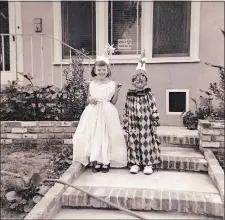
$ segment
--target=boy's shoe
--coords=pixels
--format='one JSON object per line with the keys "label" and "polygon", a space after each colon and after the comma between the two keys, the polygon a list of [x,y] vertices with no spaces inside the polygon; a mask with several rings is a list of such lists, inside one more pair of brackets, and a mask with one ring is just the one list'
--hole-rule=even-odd
{"label": "boy's shoe", "polygon": [[136,174],[140,171],[140,167],[137,165],[133,165],[130,169],[130,173],[135,174]]}
{"label": "boy's shoe", "polygon": [[145,166],[144,169],[144,174],[149,175],[153,173],[153,171],[152,166]]}

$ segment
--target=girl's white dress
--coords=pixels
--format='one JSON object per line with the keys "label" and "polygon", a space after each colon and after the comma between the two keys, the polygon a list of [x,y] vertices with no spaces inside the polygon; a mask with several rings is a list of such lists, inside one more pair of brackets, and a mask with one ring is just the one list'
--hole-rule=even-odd
{"label": "girl's white dress", "polygon": [[97,82],[91,81],[89,87],[89,92],[91,97],[97,99],[98,103],[94,105],[89,104],[82,113],[79,124],[73,137],[73,161],[77,161],[81,163],[86,166],[90,162],[97,161],[106,165],[110,163],[110,167],[123,167],[127,166],[127,148],[122,127],[120,123],[118,112],[116,108],[110,101],[115,93],[116,85],[115,81],[110,81],[104,84],[98,84]]}

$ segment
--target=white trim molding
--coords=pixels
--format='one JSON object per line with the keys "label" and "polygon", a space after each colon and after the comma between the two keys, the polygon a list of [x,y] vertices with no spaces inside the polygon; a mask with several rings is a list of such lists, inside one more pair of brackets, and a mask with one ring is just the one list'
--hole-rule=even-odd
{"label": "white trim molding", "polygon": [[[10,40],[10,71],[1,71],[1,84],[5,84],[9,79],[9,81],[16,80],[18,76],[17,77],[17,72],[23,72],[23,43],[22,36],[16,36],[15,39],[12,35],[15,34],[22,34],[22,27],[21,6],[21,1],[15,0],[17,1],[8,1],[8,10],[9,16],[8,14],[9,20],[9,34],[12,36],[9,36]],[[21,82],[23,79],[18,78]]]}
{"label": "white trim molding", "polygon": [[186,93],[186,112],[189,111],[189,89],[166,89],[166,114],[169,115],[179,115],[179,116],[183,113],[181,112],[170,112],[169,109],[169,93],[172,92],[182,92]]}
{"label": "white trim molding", "polygon": [[[200,21],[200,14],[201,2],[191,1],[190,43],[190,56],[186,57],[152,57],[153,43],[153,7],[154,1],[141,1],[142,5],[141,28],[141,48],[142,52],[145,48],[147,63],[185,63],[200,62],[199,53],[199,43]],[[104,1],[99,1],[95,0],[96,2],[96,54],[102,54],[104,49],[108,42],[108,0]],[[60,41],[54,41],[54,60],[53,64],[57,65],[58,64],[66,65],[69,61],[62,59],[62,44],[59,42],[62,41],[62,34],[61,5],[61,1],[53,1],[54,31],[54,37]],[[137,63],[140,58],[140,55],[113,55],[111,61],[111,62],[116,64],[125,63]]]}

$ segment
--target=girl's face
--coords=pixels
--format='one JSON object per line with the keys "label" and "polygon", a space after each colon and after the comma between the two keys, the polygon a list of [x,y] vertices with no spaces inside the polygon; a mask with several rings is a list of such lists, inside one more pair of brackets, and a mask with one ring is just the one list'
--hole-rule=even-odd
{"label": "girl's face", "polygon": [[98,66],[98,64],[95,68],[95,72],[99,80],[100,79],[105,79],[107,77],[108,73],[108,67],[106,66]]}
{"label": "girl's face", "polygon": [[146,77],[142,75],[138,75],[134,80],[133,85],[137,90],[142,90],[146,85],[147,84]]}

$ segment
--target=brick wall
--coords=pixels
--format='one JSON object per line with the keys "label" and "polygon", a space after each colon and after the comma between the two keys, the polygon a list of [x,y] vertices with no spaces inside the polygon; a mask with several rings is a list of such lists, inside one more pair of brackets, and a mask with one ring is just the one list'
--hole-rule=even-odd
{"label": "brick wall", "polygon": [[28,122],[22,121],[1,121],[1,144],[9,145],[16,144],[14,145],[27,143],[31,144],[40,145],[47,144],[57,146],[55,145],[65,146],[72,145],[72,136],[74,133],[78,124],[78,122],[54,121],[32,121]]}
{"label": "brick wall", "polygon": [[[71,122],[65,121],[1,121],[1,144],[9,145],[13,144],[18,145],[29,143],[29,144],[40,145],[46,144],[56,146],[60,146],[62,147],[70,145],[72,146],[72,137],[78,125],[78,121]],[[169,146],[187,147],[190,146],[194,147],[198,147],[199,143],[199,139],[197,135],[184,135],[176,134],[178,135],[170,134],[161,134],[158,132],[159,139],[162,145],[166,147]]]}
{"label": "brick wall", "polygon": [[199,120],[198,128],[199,138],[199,146],[201,151],[204,148],[224,148],[224,121],[213,121],[213,122],[205,120]]}

